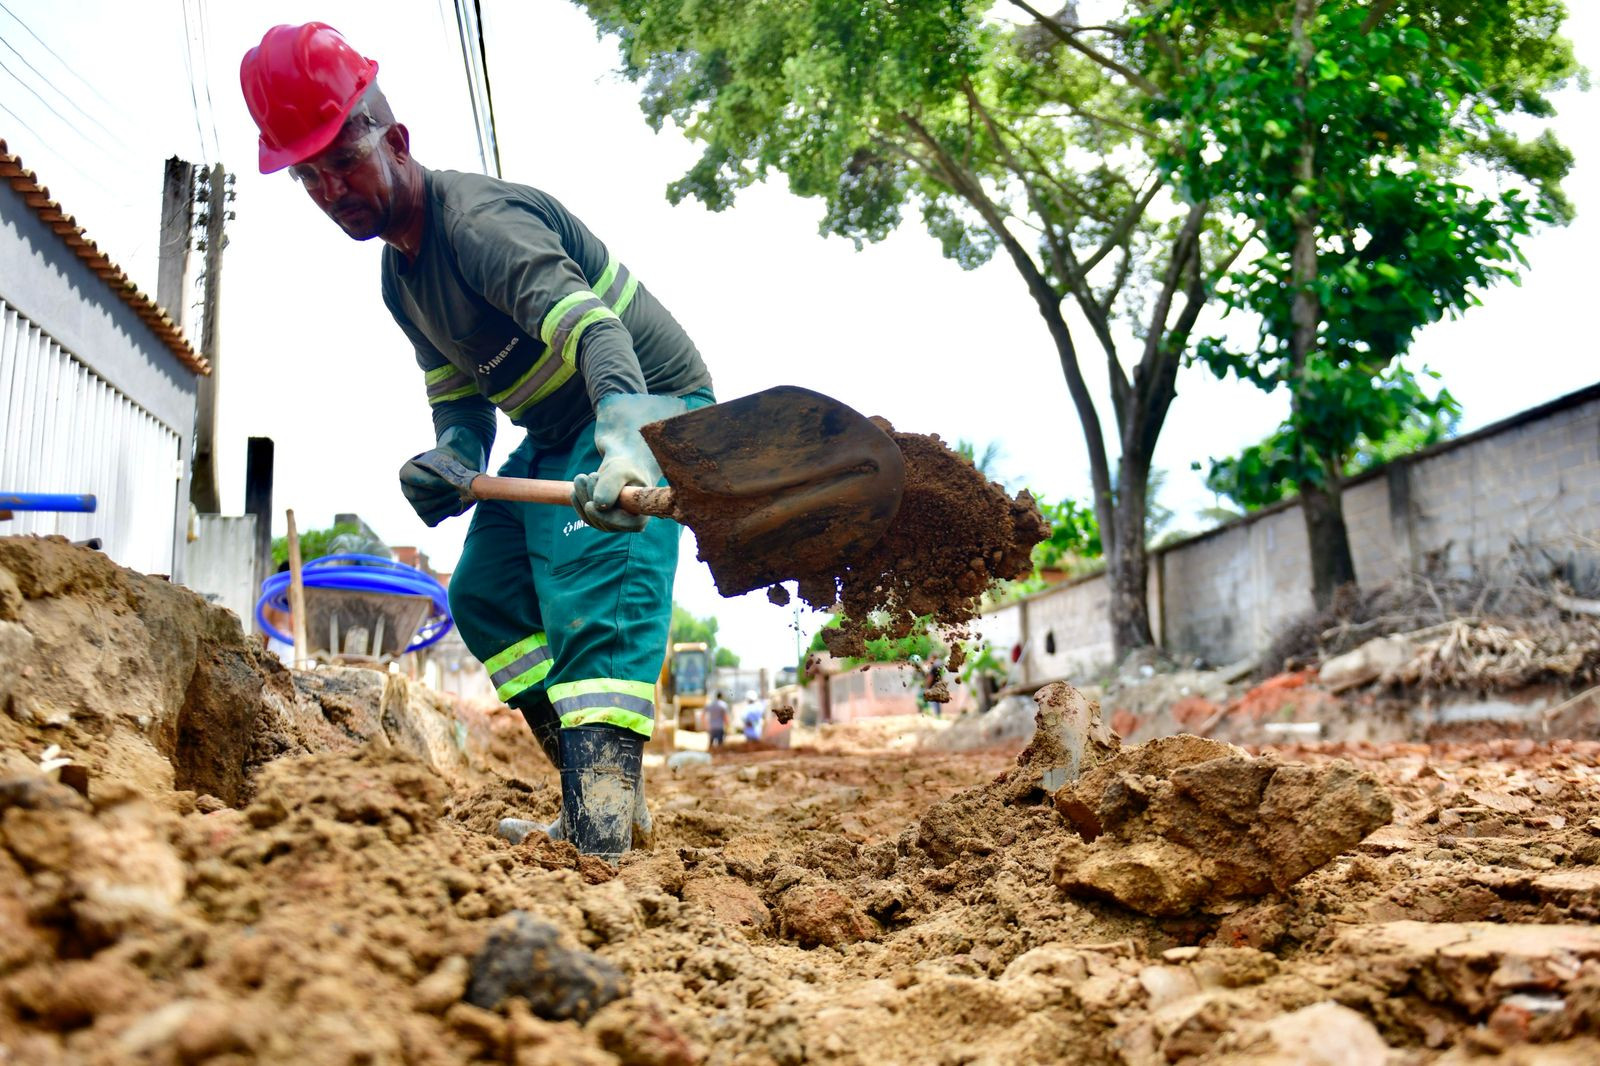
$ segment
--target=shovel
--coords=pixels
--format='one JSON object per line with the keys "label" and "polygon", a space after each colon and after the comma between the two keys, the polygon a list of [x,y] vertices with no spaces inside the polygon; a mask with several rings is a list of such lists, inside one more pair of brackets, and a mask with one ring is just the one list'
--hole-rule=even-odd
{"label": "shovel", "polygon": [[[903,490],[904,463],[898,446],[880,426],[832,398],[799,387],[782,386],[644,426],[642,432],[670,487],[625,487],[618,504],[629,513],[673,519],[692,528],[722,596],[734,596],[789,578],[830,572],[876,544],[898,512]],[[542,503],[570,506],[571,482],[497,477],[478,473],[447,459],[429,467],[453,484],[465,499]]]}

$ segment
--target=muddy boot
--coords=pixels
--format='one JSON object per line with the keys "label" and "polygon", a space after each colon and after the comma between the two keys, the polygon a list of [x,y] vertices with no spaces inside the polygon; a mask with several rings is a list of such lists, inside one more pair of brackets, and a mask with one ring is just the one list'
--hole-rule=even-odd
{"label": "muddy boot", "polygon": [[[561,770],[560,724],[550,700],[542,689],[530,695],[516,698],[516,705],[547,758],[557,770]],[[502,818],[498,824],[495,835],[519,845],[533,831],[543,832],[553,840],[565,840],[566,836],[562,815],[558,812],[556,818],[548,824],[521,818]]]}
{"label": "muddy boot", "polygon": [[561,733],[563,811],[569,838],[582,854],[595,855],[614,865],[631,844],[640,797],[644,737],[633,731],[609,725],[595,724],[564,728]]}
{"label": "muddy boot", "polygon": [[632,846],[634,850],[652,850],[654,845],[654,830],[653,819],[646,802],[644,783],[641,770],[636,796],[632,825]]}
{"label": "muddy boot", "polygon": [[536,831],[543,832],[553,840],[562,840],[566,838],[562,815],[558,812],[556,818],[550,823],[512,817],[502,818],[497,824],[495,835],[514,844],[520,844],[527,836]]}

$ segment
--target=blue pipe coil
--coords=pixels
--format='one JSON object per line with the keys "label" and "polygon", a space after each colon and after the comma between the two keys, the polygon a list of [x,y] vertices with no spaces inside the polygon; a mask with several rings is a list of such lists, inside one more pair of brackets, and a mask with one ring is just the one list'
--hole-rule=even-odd
{"label": "blue pipe coil", "polygon": [[61,494],[0,492],[0,510],[13,511],[73,512],[80,513],[91,513],[97,510],[97,500],[94,494]]}
{"label": "blue pipe coil", "polygon": [[[440,640],[453,626],[446,590],[437,580],[414,567],[378,556],[356,553],[341,553],[313,559],[301,569],[304,587],[385,594],[428,596],[433,603],[433,611],[422,623],[406,652],[420,650]],[[287,571],[273,575],[263,582],[255,613],[257,623],[273,637],[285,643],[292,643],[293,638],[279,631],[266,620],[263,609],[269,605],[276,610],[290,613],[288,601],[291,576]]]}

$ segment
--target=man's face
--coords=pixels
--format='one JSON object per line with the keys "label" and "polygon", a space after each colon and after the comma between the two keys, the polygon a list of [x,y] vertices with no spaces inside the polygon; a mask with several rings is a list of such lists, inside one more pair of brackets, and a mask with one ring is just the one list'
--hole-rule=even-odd
{"label": "man's face", "polygon": [[319,154],[288,169],[291,176],[304,187],[313,201],[351,238],[364,241],[382,235],[391,220],[395,187],[395,169],[390,142],[395,127],[374,128],[360,121],[347,123],[336,140]]}

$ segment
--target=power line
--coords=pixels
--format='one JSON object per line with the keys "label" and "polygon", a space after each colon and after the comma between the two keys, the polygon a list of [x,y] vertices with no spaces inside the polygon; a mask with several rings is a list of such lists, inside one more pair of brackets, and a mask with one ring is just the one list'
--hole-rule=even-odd
{"label": "power line", "polygon": [[474,22],[477,32],[479,55],[481,65],[485,102],[487,110],[487,126],[489,141],[494,153],[495,175],[500,177],[502,170],[492,96],[492,90],[488,67],[487,51],[481,0],[473,0],[475,12]]}
{"label": "power line", "polygon": [[[65,156],[56,157],[81,177],[113,197],[125,196],[126,190],[119,191],[111,188],[89,173],[73,163]],[[23,129],[36,138],[42,147],[51,143],[5,104],[0,103],[0,109]],[[124,200],[118,206],[131,206],[131,201]]]}
{"label": "power line", "polygon": [[207,110],[213,145],[218,159],[221,155],[221,147],[215,120],[215,113],[210,86],[209,51],[207,42],[208,22],[207,8],[205,0],[196,0],[198,15],[204,83],[207,102]]}
{"label": "power line", "polygon": [[98,119],[52,82],[50,78],[31,63],[24,54],[3,37],[0,37],[0,44],[11,51],[23,64],[76,110],[101,130],[128,150],[133,151],[132,147],[117,134],[102,123]]}
{"label": "power line", "polygon": [[[74,122],[63,115],[35,89],[2,61],[0,61],[0,70],[9,76],[30,93],[43,106],[52,114],[93,148],[102,151],[106,151],[105,147],[80,129]],[[106,153],[114,157],[114,153]]]}
{"label": "power line", "polygon": [[192,51],[192,37],[189,24],[188,0],[182,0],[182,10],[184,30],[184,56],[196,128],[199,151],[203,160],[209,162],[211,157],[206,148],[196,90]]}
{"label": "power line", "polygon": [[80,74],[45,42],[25,21],[14,13],[4,2],[0,0],[0,8],[18,24],[66,70],[120,118],[127,120],[128,116],[122,109],[104,96],[96,87]]}
{"label": "power line", "polygon": [[[501,172],[499,152],[495,132],[492,105],[488,90],[486,51],[480,17],[481,13],[477,0],[454,0],[463,60],[482,164],[485,171],[499,177]],[[491,154],[493,158],[492,172],[490,161]]]}

